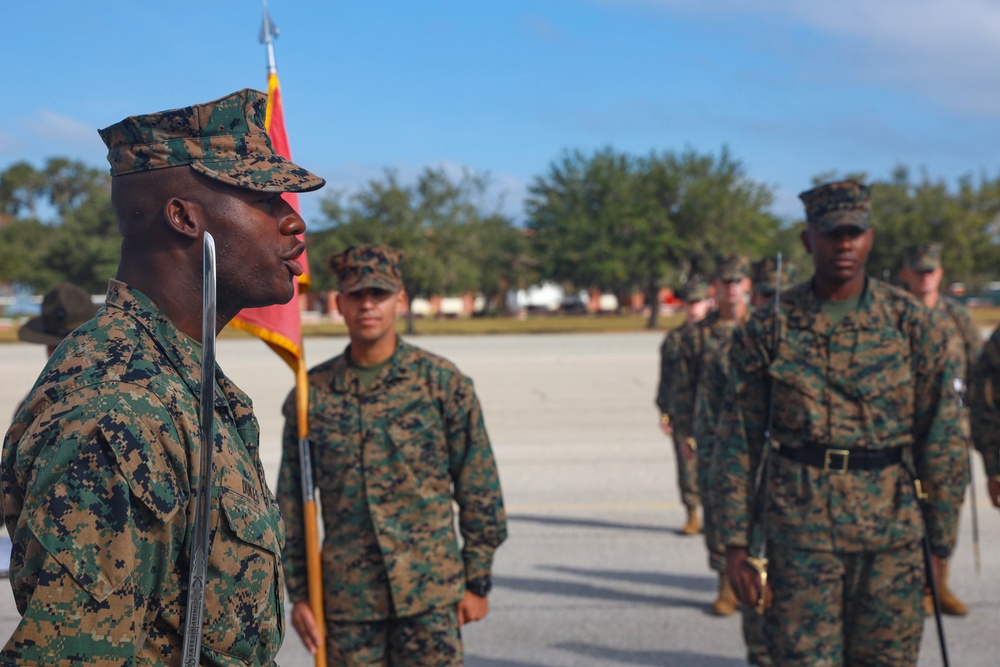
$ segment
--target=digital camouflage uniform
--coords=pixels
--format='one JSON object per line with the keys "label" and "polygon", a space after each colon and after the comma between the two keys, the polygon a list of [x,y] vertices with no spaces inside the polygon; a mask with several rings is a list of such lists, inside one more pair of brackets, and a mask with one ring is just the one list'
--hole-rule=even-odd
{"label": "digital camouflage uniform", "polygon": [[700,334],[703,343],[699,369],[699,378],[696,389],[694,428],[695,439],[699,443],[697,460],[698,482],[702,492],[705,529],[704,533],[709,556],[709,566],[718,573],[725,570],[725,546],[720,542],[714,515],[715,495],[712,476],[712,460],[717,438],[718,415],[730,369],[729,354],[733,336],[739,323],[722,319],[717,311],[713,311],[700,323],[702,330]]}
{"label": "digital camouflage uniform", "polygon": [[983,460],[985,474],[991,477],[1000,475],[1000,327],[997,327],[985,344],[972,372],[970,410],[973,441]]}
{"label": "digital camouflage uniform", "polygon": [[[198,419],[201,372],[199,345],[180,332],[148,298],[118,281],[110,281],[106,307],[58,347],[5,437],[2,465],[3,503],[6,526],[13,539],[10,578],[18,611],[23,617],[0,655],[1,665],[91,665],[179,664],[194,513],[201,433]],[[216,425],[211,516],[212,544],[205,601],[202,665],[271,665],[281,644],[283,583],[279,556],[283,539],[282,521],[266,484],[258,453],[258,426],[248,398],[218,370],[215,403]]]}
{"label": "digital camouflage uniform", "polygon": [[[941,316],[935,319],[947,344],[948,354],[954,365],[956,377],[962,381],[963,388],[968,389],[970,385],[973,367],[982,349],[982,337],[967,308],[956,300],[946,295],[940,294],[934,308]],[[904,253],[906,266],[915,271],[930,271],[941,267],[941,245],[934,243],[909,246]],[[964,457],[964,465],[968,465],[967,449],[970,435],[967,413],[961,413],[962,433],[952,444]],[[967,403],[970,396],[964,395],[961,400]],[[958,396],[952,394],[953,400],[958,400]]]}
{"label": "digital camouflage uniform", "polygon": [[[953,371],[937,321],[938,315],[898,288],[868,278],[857,307],[835,325],[808,282],[782,293],[779,348],[774,349],[774,304],[760,306],[736,335],[731,353],[733,372],[721,420],[725,436],[718,444],[716,483],[719,489],[718,524],[725,545],[746,548],[750,543],[752,484],[760,460],[772,381],[773,437],[780,447],[770,453],[767,499],[769,578],[775,601],[765,614],[765,636],[775,665],[915,665],[923,626],[922,598],[925,575],[921,548],[924,526],[909,469],[914,470],[929,495],[926,513],[933,552],[944,557],[954,542],[957,508],[967,471],[961,456],[950,444],[959,428],[957,405],[950,392]],[[837,470],[851,461],[865,460],[866,452],[873,469]],[[828,465],[800,461],[816,456],[822,462],[825,450]],[[902,464],[893,461],[893,452],[902,457]]]}
{"label": "digital camouflage uniform", "polygon": [[[660,370],[656,404],[661,413],[661,418],[666,419],[675,429],[671,438],[674,446],[677,469],[678,486],[683,504],[690,511],[698,507],[700,503],[700,496],[697,483],[697,458],[685,456],[682,446],[685,437],[690,439],[688,445],[694,442],[692,435],[682,436],[676,430],[676,423],[684,423],[684,418],[678,415],[677,409],[674,405],[675,393],[685,390],[691,390],[691,385],[679,386],[677,382],[682,342],[685,336],[691,336],[690,329],[697,325],[693,322],[687,322],[673,329],[666,334],[660,348]],[[682,294],[685,301],[694,300],[700,301],[708,298],[707,285],[699,280],[687,286]],[[691,399],[680,398],[680,404],[691,404]]]}
{"label": "digital camouflage uniform", "polygon": [[[147,296],[117,280],[110,281],[106,307],[66,339],[50,359],[6,436],[1,468],[5,524],[12,537],[11,582],[21,621],[0,655],[2,665],[105,665],[180,664],[192,535],[200,461],[201,350]],[[210,556],[208,560],[200,663],[204,665],[272,665],[283,637],[283,578],[279,557],[284,538],[282,520],[267,487],[258,454],[259,432],[249,398],[217,370]],[[101,131],[113,176],[187,166],[206,177],[235,187],[264,192],[302,192],[321,188],[325,181],[275,153],[264,128],[267,95],[247,89],[207,103],[127,118]],[[218,239],[221,253],[229,240]]]}
{"label": "digital camouflage uniform", "polygon": [[[468,581],[490,575],[494,552],[507,536],[506,519],[496,465],[472,381],[448,361],[397,339],[395,352],[368,386],[362,386],[351,360],[350,349],[309,371],[309,430],[315,485],[319,492],[324,526],[322,553],[324,608],[327,621],[329,664],[352,664],[382,664],[378,641],[388,623],[393,626],[392,641],[410,627],[424,625],[432,630],[400,650],[406,664],[461,665],[455,609]],[[294,602],[308,600],[295,398],[290,395],[284,409],[286,421],[277,494],[289,535],[283,556],[290,598]],[[463,540],[461,548],[455,533],[453,499],[458,506],[458,524]],[[378,267],[363,277],[367,287],[380,280]]]}

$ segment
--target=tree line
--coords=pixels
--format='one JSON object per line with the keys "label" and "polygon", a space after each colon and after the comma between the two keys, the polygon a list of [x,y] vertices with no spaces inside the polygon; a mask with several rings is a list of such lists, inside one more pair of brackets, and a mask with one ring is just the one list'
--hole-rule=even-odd
{"label": "tree line", "polygon": [[[319,220],[309,220],[307,236],[314,290],[335,289],[335,280],[326,265],[326,258],[355,243],[385,243],[404,250],[404,278],[411,297],[476,292],[483,296],[489,313],[502,312],[506,292],[549,279],[573,290],[594,288],[619,295],[619,303],[627,303],[625,296],[640,289],[652,304],[660,287],[677,287],[697,275],[709,277],[719,255],[736,252],[757,258],[780,251],[803,269],[809,262],[798,238],[805,221],[782,221],[770,212],[774,197],[773,188],[752,178],[743,164],[725,148],[716,153],[657,151],[637,156],[609,147],[591,152],[567,150],[531,181],[524,205],[525,219],[516,221],[502,211],[502,200],[491,195],[489,175],[468,170],[457,175],[429,166],[407,183],[391,168],[353,192],[334,189],[323,196]],[[110,177],[105,172],[65,158],[52,158],[39,168],[21,161],[0,172],[0,283],[21,283],[41,293],[65,279],[95,293],[103,292],[117,266],[120,241],[110,199]],[[872,183],[876,239],[868,270],[879,277],[897,274],[904,248],[911,243],[941,242],[948,281],[963,281],[973,288],[996,278],[1000,257],[1000,176],[961,177],[954,185],[900,165],[885,180],[867,180],[864,174],[847,175]],[[813,183],[830,180],[832,174],[820,174]],[[650,323],[654,327],[657,309],[653,307]]]}

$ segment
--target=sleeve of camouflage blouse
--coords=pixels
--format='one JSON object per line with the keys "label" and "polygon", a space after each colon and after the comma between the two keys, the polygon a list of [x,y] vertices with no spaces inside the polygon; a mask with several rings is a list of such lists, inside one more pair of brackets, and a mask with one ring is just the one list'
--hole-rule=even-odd
{"label": "sleeve of camouflage blouse", "polygon": [[671,368],[674,354],[672,340],[673,336],[669,332],[664,338],[660,347],[660,366],[659,379],[656,400],[655,402],[661,413],[669,414],[669,399],[671,380]]}
{"label": "sleeve of camouflage blouse", "polygon": [[286,534],[285,546],[282,552],[282,563],[290,602],[294,603],[308,599],[308,588],[305,557],[305,539],[303,523],[302,489],[298,440],[298,421],[293,390],[284,403],[283,412],[285,419],[282,438],[282,457],[279,472],[276,496],[285,526]]}
{"label": "sleeve of camouflage blouse", "polygon": [[1000,328],[998,328],[984,346],[972,373],[972,387],[970,399],[972,434],[975,446],[982,456],[986,475],[1000,475],[1000,410],[998,404],[1000,385],[997,381],[1000,374]]}
{"label": "sleeve of camouflage blouse", "polygon": [[455,500],[459,506],[459,525],[463,540],[462,556],[467,580],[490,575],[495,550],[507,537],[506,517],[497,467],[486,430],[481,408],[471,379],[454,373],[449,382],[449,398],[446,408],[446,435],[449,447],[450,473],[454,483]]}
{"label": "sleeve of camouflage blouse", "polygon": [[762,446],[767,410],[767,397],[766,353],[757,334],[760,330],[753,318],[735,333],[730,353],[731,371],[719,417],[719,435],[714,458],[717,497],[715,510],[722,543],[728,546],[748,546],[754,475]]}
{"label": "sleeve of camouflage blouse", "polygon": [[957,535],[958,514],[969,478],[967,455],[964,448],[951,446],[954,442],[962,440],[958,403],[954,397],[951,385],[956,372],[954,360],[947,354],[948,347],[943,337],[947,329],[936,325],[933,319],[946,316],[937,311],[924,311],[925,317],[913,316],[914,322],[910,332],[913,348],[914,406],[913,445],[917,475],[928,494],[926,518],[932,549],[937,553],[948,553],[954,545]]}
{"label": "sleeve of camouflage blouse", "polygon": [[678,338],[675,362],[671,369],[671,392],[668,405],[668,413],[671,418],[675,437],[683,438],[692,436],[694,428],[695,394],[698,370],[697,365],[696,334],[698,327],[686,327]]}
{"label": "sleeve of camouflage blouse", "polygon": [[[17,598],[26,600],[22,618],[0,657],[0,665],[85,665],[132,664],[163,601],[178,595],[177,583],[170,574],[184,539],[185,516],[177,510],[186,502],[186,492],[178,483],[176,451],[165,451],[155,446],[171,429],[165,416],[148,420],[141,418],[127,405],[120,403],[109,408],[97,405],[55,406],[39,417],[26,438],[32,438],[36,457],[25,471],[25,502],[14,537],[17,547],[11,575]],[[96,430],[84,426],[94,413],[101,415]]]}

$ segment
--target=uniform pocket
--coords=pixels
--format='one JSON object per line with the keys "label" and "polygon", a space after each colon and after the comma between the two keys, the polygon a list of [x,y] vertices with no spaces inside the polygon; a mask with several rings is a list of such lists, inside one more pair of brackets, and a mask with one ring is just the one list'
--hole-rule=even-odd
{"label": "uniform pocket", "polygon": [[[217,497],[218,517],[215,527],[209,562],[208,582],[205,594],[204,636],[206,645],[216,651],[245,660],[251,660],[262,642],[270,644],[276,652],[283,632],[282,589],[283,585],[280,568],[280,544],[273,517],[264,505],[255,488],[238,472],[223,469]],[[256,498],[244,493],[243,488],[255,490]]]}

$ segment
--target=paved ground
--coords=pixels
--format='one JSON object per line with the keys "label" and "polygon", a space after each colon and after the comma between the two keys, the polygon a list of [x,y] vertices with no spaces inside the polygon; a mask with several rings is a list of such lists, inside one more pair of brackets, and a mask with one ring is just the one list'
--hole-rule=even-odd
{"label": "paved ground", "polygon": [[[706,613],[717,583],[707,567],[701,539],[680,537],[675,531],[684,518],[677,496],[671,447],[659,432],[652,400],[655,388],[659,334],[415,338],[414,342],[449,357],[476,381],[499,463],[510,519],[510,539],[498,552],[491,617],[464,632],[469,667],[587,667],[596,665],[727,667],[745,664],[737,618],[718,619]],[[959,548],[953,559],[953,586],[973,609],[968,619],[946,619],[953,666],[996,666],[1000,617],[1000,516],[983,502],[985,483],[977,466],[983,557],[982,575],[973,574],[968,506],[963,514]],[[279,461],[280,405],[293,380],[279,359],[257,340],[221,340],[218,353],[221,365],[254,399],[262,427],[264,463],[273,485]],[[0,387],[0,418],[9,416],[44,361],[39,346],[0,345],[0,364],[5,380]],[[0,582],[0,638],[8,636],[18,620],[8,586]],[[340,351],[344,339],[308,339],[307,357],[314,364]],[[286,667],[312,664],[292,633],[278,659]],[[920,666],[941,665],[933,625],[928,623]]]}

